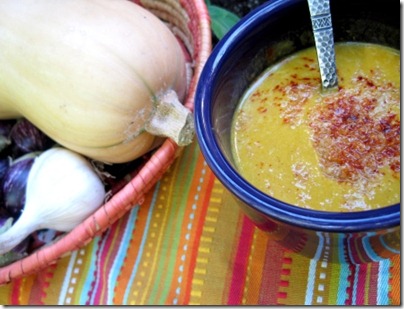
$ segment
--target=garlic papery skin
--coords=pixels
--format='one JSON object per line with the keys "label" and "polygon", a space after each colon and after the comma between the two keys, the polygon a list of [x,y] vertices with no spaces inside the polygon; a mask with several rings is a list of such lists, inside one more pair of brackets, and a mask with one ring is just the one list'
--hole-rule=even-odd
{"label": "garlic papery skin", "polygon": [[21,215],[11,228],[0,235],[0,255],[8,252],[33,232],[40,229],[53,229],[59,231],[70,231],[103,204],[105,196],[105,187],[90,163],[86,158],[70,150],[59,147],[54,147],[40,154],[35,160],[28,176],[25,206]]}

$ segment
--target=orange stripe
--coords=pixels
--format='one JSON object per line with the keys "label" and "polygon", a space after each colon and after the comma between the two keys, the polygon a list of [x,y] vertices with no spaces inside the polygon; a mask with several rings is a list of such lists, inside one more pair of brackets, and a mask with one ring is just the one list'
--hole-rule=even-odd
{"label": "orange stripe", "polygon": [[[39,301],[43,295],[42,294],[42,290],[43,286],[41,286],[42,280],[40,280],[40,276],[37,276],[32,275],[25,277],[22,279],[20,291],[19,300],[21,305],[26,305],[30,304],[35,305],[40,305],[43,303]],[[28,290],[32,292],[30,293],[23,293],[24,290]],[[42,272],[42,276],[46,276],[45,275],[46,272]],[[34,282],[36,282],[35,286]]]}
{"label": "orange stripe", "polygon": [[[195,164],[195,173],[189,188],[187,200],[183,217],[181,232],[178,234],[182,236],[178,245],[180,249],[175,251],[177,251],[177,255],[171,282],[171,288],[164,303],[169,305],[173,304],[175,298],[181,297],[177,301],[178,304],[183,304],[185,295],[183,289],[187,282],[192,282],[192,279],[190,275],[193,271],[193,269],[190,265],[194,248],[197,248],[199,244],[199,236],[195,231],[195,224],[202,221],[203,217],[201,214],[201,208],[199,204],[196,209],[192,209],[193,203],[198,203],[194,198],[198,191],[198,186],[203,186],[200,191],[204,191],[207,185],[206,182],[200,183],[199,178],[203,177],[201,173],[204,168],[203,160],[200,157]],[[188,231],[187,227],[191,213],[194,215],[192,230]],[[186,244],[188,246],[186,258],[184,262],[181,258],[184,253],[183,249]],[[176,293],[177,286],[181,288],[181,292],[179,296]],[[180,285],[178,281],[179,275],[183,279]],[[185,239],[185,234],[189,234],[189,239]],[[179,268],[182,267],[182,272],[180,273]]]}
{"label": "orange stripe", "polygon": [[259,304],[260,289],[263,273],[263,267],[266,257],[266,250],[268,239],[268,235],[256,227],[253,240],[252,249],[250,256],[249,264],[248,279],[248,283],[246,287],[243,304],[246,305],[252,305]]}
{"label": "orange stripe", "polygon": [[391,271],[390,288],[390,293],[389,293],[391,305],[400,305],[401,303],[401,256],[399,255],[394,255],[391,259],[391,263],[392,265],[390,271]]}
{"label": "orange stripe", "polygon": [[114,297],[113,302],[116,304],[123,304],[125,292],[128,287],[129,282],[134,265],[138,256],[143,234],[135,231],[143,231],[145,228],[148,213],[151,203],[153,197],[154,187],[152,187],[149,192],[149,193],[145,195],[145,199],[141,206],[135,206],[139,208],[136,220],[134,232],[131,239],[128,247],[128,251],[125,257],[125,262],[123,263],[121,271],[117,279],[117,284],[114,291]]}

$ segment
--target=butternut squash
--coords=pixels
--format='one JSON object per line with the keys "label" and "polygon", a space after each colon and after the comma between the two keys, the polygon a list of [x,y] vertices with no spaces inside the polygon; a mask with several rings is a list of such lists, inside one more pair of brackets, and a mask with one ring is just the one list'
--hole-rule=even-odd
{"label": "butternut squash", "polygon": [[113,163],[130,161],[142,155],[161,142],[164,137],[170,137],[180,145],[188,145],[193,139],[193,118],[191,112],[180,103],[186,95],[187,85],[185,56],[179,43],[167,25],[147,10],[129,0],[0,0],[0,115],[1,119],[24,117],[61,145],[94,159]]}

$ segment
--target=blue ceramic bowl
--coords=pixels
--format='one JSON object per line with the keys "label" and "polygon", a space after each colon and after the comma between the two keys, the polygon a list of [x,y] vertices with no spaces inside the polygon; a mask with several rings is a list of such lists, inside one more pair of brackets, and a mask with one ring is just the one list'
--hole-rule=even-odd
{"label": "blue ceramic bowl", "polygon": [[[309,12],[306,0],[274,0],[266,3],[250,13],[237,23],[225,37],[216,45],[203,70],[196,93],[195,110],[196,133],[201,150],[208,164],[221,183],[232,193],[247,216],[251,218],[258,227],[268,232],[270,237],[284,246],[309,257],[335,262],[347,261],[357,263],[376,261],[400,253],[400,205],[398,204],[375,210],[347,213],[316,211],[298,207],[285,203],[265,194],[254,187],[237,172],[232,157],[230,142],[230,127],[234,111],[243,93],[259,74],[269,66],[283,57],[310,46],[314,46]],[[377,43],[400,49],[400,11],[397,3],[387,0],[382,3],[364,0],[330,0],[335,41],[357,41]]]}

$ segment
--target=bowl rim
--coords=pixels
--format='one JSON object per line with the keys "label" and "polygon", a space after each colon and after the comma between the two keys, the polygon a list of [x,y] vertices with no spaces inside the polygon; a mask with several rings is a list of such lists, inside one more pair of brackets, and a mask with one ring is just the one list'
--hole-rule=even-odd
{"label": "bowl rim", "polygon": [[253,186],[240,175],[236,171],[221,152],[218,142],[213,132],[212,113],[210,102],[213,96],[214,84],[222,67],[226,61],[226,56],[235,49],[241,38],[245,37],[255,26],[265,22],[269,15],[274,14],[279,10],[286,6],[295,4],[305,0],[274,0],[261,5],[242,18],[215,46],[204,67],[197,87],[194,110],[196,135],[204,158],[214,174],[228,190],[240,200],[257,211],[278,221],[312,230],[334,232],[345,232],[372,231],[397,227],[400,223],[400,203],[376,209],[353,212],[333,212],[316,210],[299,207],[279,200],[268,195]]}

